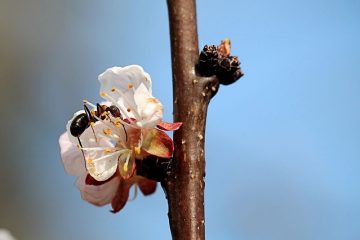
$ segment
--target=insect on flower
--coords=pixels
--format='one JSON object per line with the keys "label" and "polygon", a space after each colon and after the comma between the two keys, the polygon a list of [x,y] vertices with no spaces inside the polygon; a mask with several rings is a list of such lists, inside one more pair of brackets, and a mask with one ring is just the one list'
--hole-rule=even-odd
{"label": "insect on flower", "polygon": [[70,131],[71,135],[78,138],[79,144],[82,148],[81,140],[80,142],[79,136],[89,127],[92,127],[90,123],[94,123],[99,119],[104,120],[108,115],[106,114],[110,113],[113,117],[117,118],[117,117],[123,120],[120,111],[116,106],[112,105],[111,106],[101,105],[98,102],[96,106],[97,110],[92,112],[91,112],[85,104],[89,101],[85,100],[84,101],[84,111],[86,111],[75,116],[71,122],[70,127]]}
{"label": "insect on flower", "polygon": [[[94,104],[84,99],[84,110],[77,112],[67,124],[67,133],[60,138],[61,153],[66,171],[80,177],[77,184],[84,199],[96,205],[102,205],[112,200],[114,212],[121,209],[127,199],[129,189],[132,185],[139,186],[143,193],[152,193],[148,189],[154,189],[154,184],[136,174],[136,161],[141,161],[152,156],[167,159],[172,157],[174,147],[172,139],[163,131],[173,131],[178,129],[183,123],[168,123],[162,121],[163,109],[161,102],[152,95],[151,78],[140,66],[133,65],[125,67],[117,67],[109,68],[99,76],[100,86],[100,96],[104,98],[107,102]],[[80,156],[79,148],[85,161],[85,166],[78,163],[83,161]],[[94,199],[102,199],[106,199],[100,203]],[[102,194],[101,197],[93,197],[98,194]],[[89,182],[85,179],[94,179]],[[119,192],[123,193],[119,198]],[[95,183],[96,187],[91,183]]]}

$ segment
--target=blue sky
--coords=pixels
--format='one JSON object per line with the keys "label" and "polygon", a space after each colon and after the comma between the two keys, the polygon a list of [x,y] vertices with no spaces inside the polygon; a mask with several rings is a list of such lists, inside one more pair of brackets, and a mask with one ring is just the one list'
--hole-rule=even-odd
{"label": "blue sky", "polygon": [[[200,0],[198,4],[198,28],[200,45],[217,44],[225,37],[232,38],[232,54],[239,56],[245,76],[234,85],[221,87],[209,108],[206,137],[206,227],[207,239],[284,240],[290,239],[333,240],[343,239],[355,240],[360,238],[360,43],[360,3],[356,1],[309,1],[240,1],[230,0],[225,2]],[[0,228],[7,228],[19,239],[169,239],[166,202],[161,187],[150,197],[140,196],[134,201],[128,203],[123,211],[116,215],[109,213],[110,207],[97,208],[83,201],[74,185],[75,178],[66,174],[59,158],[57,138],[64,131],[66,122],[81,105],[81,100],[86,98],[94,102],[99,101],[97,76],[108,67],[141,64],[152,77],[154,95],[161,100],[165,108],[165,120],[172,120],[172,99],[169,30],[165,1],[69,1],[42,0],[26,1],[5,1],[0,10],[0,79],[1,125],[0,210]]]}

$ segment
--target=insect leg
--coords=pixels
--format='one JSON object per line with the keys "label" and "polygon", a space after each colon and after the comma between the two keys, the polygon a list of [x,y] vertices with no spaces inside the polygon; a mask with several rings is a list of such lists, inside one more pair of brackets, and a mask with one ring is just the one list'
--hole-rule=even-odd
{"label": "insect leg", "polygon": [[86,164],[86,160],[84,150],[82,149],[83,147],[81,142],[79,136],[77,136],[78,141],[81,148],[81,150],[84,160],[84,164],[86,171],[87,169]]}
{"label": "insect leg", "polygon": [[121,124],[125,133],[126,141],[127,143],[128,139],[128,135],[126,130],[124,124]]}
{"label": "insect leg", "polygon": [[93,124],[96,120],[91,113],[91,112],[88,107],[84,104],[84,111],[85,111],[87,115],[89,120],[89,124],[93,132],[95,139],[96,143],[97,142],[97,138],[93,127],[92,124],[92,122]]}

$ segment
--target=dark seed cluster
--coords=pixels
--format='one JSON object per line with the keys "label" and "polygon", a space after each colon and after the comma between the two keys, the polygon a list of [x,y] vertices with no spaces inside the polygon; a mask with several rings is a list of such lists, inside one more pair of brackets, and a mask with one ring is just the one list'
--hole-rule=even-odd
{"label": "dark seed cluster", "polygon": [[211,45],[205,45],[199,56],[198,71],[202,76],[209,76],[216,75],[218,78],[220,83],[224,85],[228,85],[233,83],[244,75],[240,67],[240,62],[236,56],[230,56],[230,40],[224,40],[219,46]]}

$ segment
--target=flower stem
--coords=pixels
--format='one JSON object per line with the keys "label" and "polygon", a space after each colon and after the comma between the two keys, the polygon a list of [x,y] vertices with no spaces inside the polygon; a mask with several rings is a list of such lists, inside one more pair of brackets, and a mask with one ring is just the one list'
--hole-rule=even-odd
{"label": "flower stem", "polygon": [[196,14],[196,0],[167,0],[169,14],[171,45],[173,77],[174,122],[183,122],[182,127],[174,133],[174,141],[175,147],[173,167],[169,175],[161,182],[167,196],[169,208],[169,221],[173,240],[201,240],[205,239],[204,197],[205,158],[204,145],[207,108],[211,98],[215,95],[219,86],[218,80],[214,77],[201,77],[196,74],[195,66],[198,60],[199,53]]}

